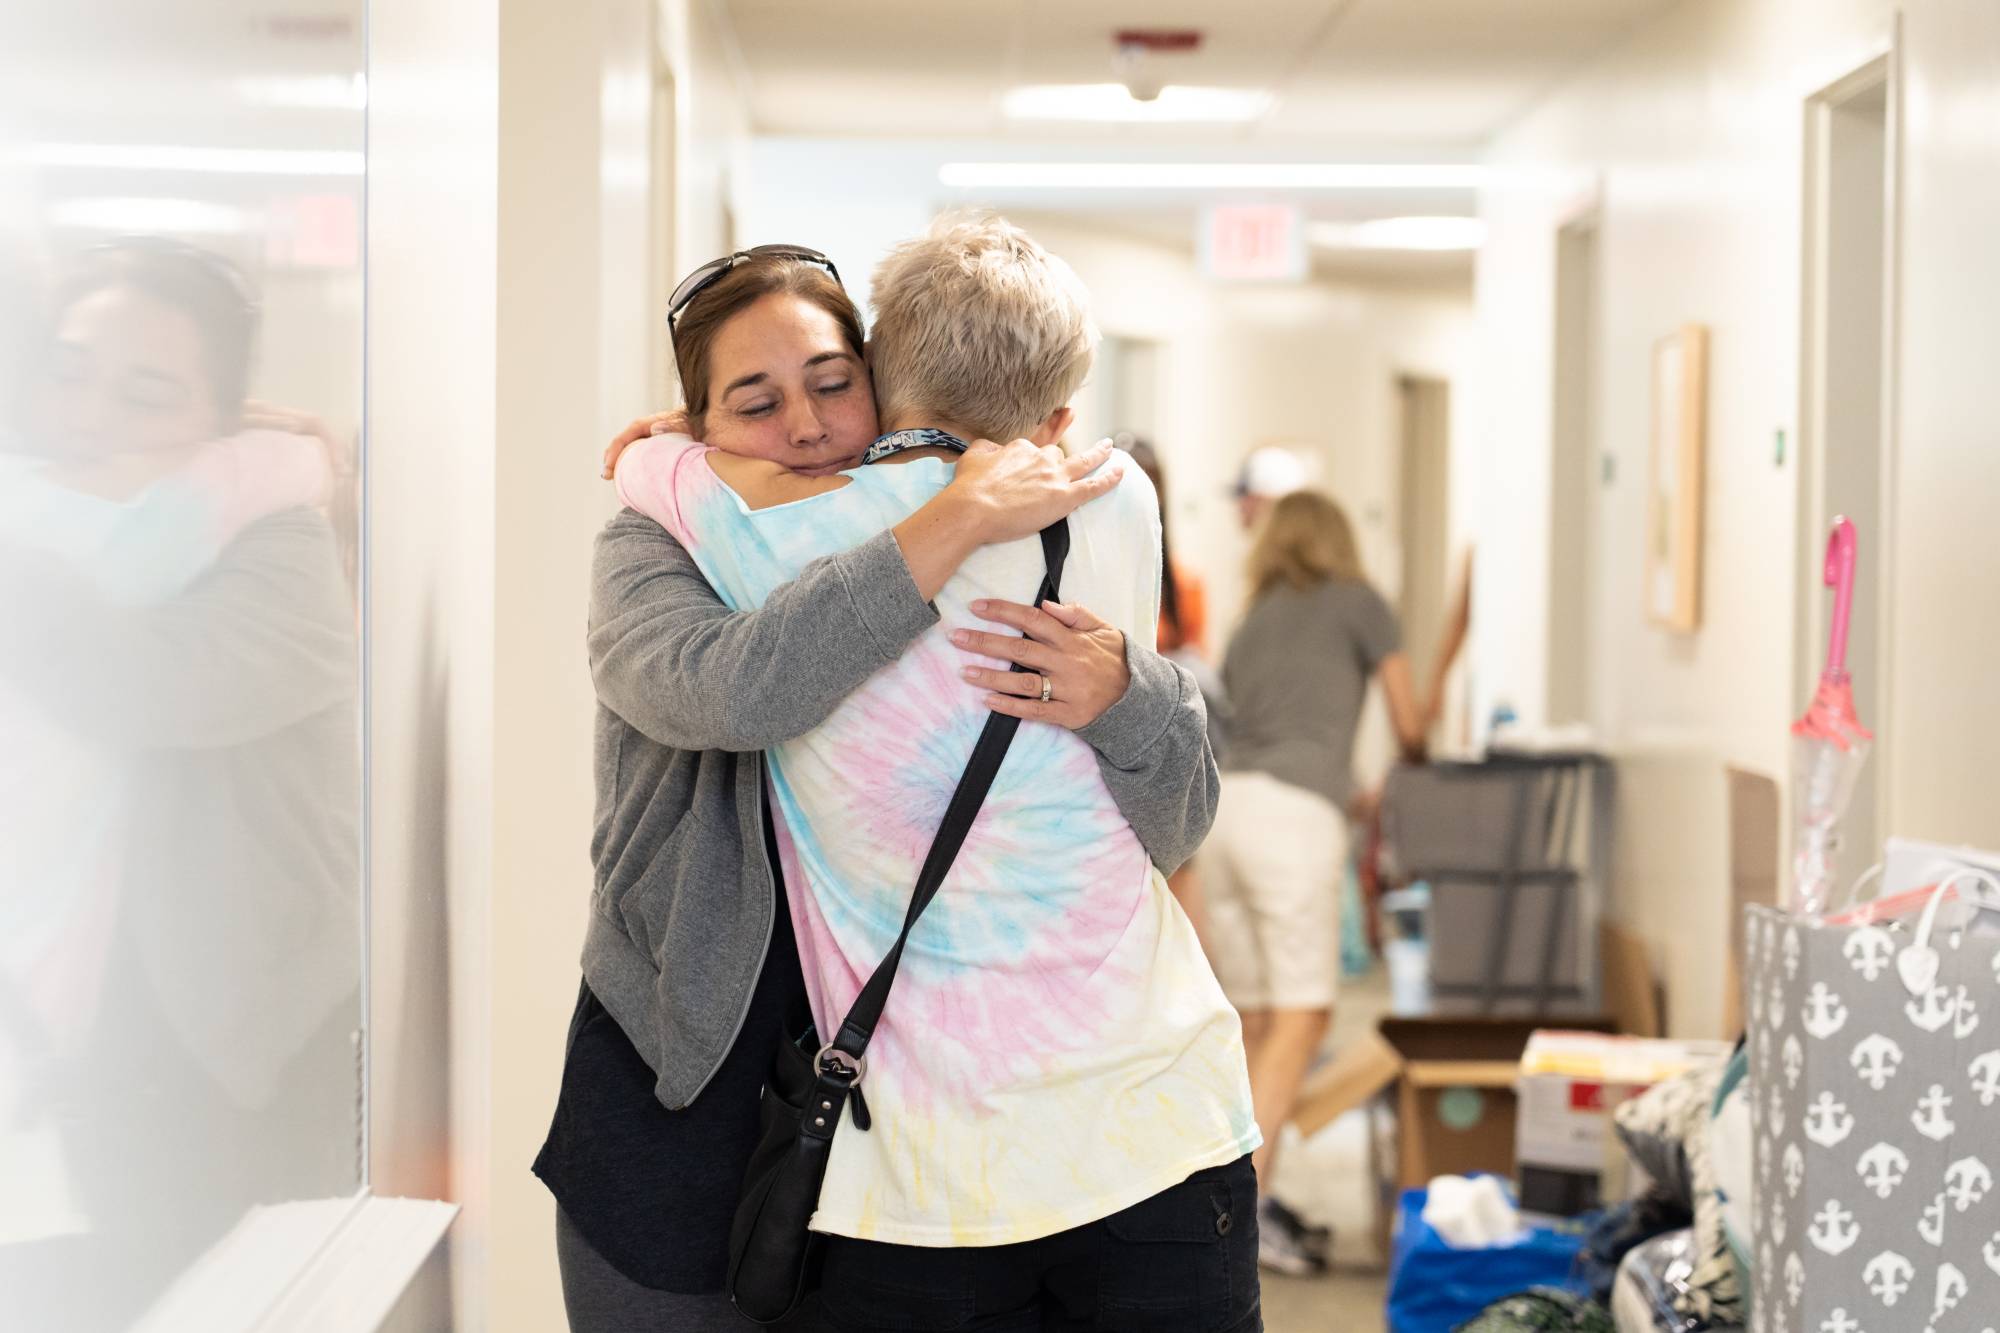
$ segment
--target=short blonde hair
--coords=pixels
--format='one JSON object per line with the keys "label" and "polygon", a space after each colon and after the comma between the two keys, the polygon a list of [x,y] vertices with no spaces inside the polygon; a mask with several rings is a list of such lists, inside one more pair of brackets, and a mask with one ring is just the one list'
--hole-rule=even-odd
{"label": "short blonde hair", "polygon": [[1283,495],[1272,504],[1255,537],[1247,563],[1253,600],[1280,582],[1302,591],[1330,579],[1366,582],[1352,526],[1342,506],[1322,492],[1306,490]]}
{"label": "short blonde hair", "polygon": [[1073,271],[1019,228],[994,214],[957,212],[940,215],[923,236],[896,246],[874,271],[870,366],[884,421],[917,414],[1003,441],[1029,432],[1071,399],[1090,370],[1098,335],[1089,315],[1085,290]]}

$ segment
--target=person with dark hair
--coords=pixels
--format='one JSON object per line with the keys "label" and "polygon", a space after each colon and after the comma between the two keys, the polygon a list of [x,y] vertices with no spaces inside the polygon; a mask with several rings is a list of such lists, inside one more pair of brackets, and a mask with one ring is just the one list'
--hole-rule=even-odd
{"label": "person with dark hair", "polygon": [[[1228,707],[1221,678],[1209,662],[1207,643],[1206,586],[1200,574],[1172,558],[1169,494],[1158,453],[1149,440],[1128,431],[1113,436],[1115,445],[1125,450],[1153,483],[1159,498],[1161,529],[1161,613],[1158,634],[1160,651],[1189,671],[1205,702],[1211,746],[1220,760],[1226,751]],[[1202,888],[1200,854],[1169,874],[1168,885],[1207,947],[1207,908]]]}
{"label": "person with dark hair", "polygon": [[1171,656],[1186,650],[1204,659],[1207,653],[1207,603],[1205,582],[1196,571],[1173,558],[1169,496],[1159,455],[1149,440],[1132,432],[1120,432],[1113,437],[1114,445],[1129,454],[1153,483],[1160,504],[1162,549],[1161,574],[1161,616],[1158,637],[1158,650]]}
{"label": "person with dark hair", "polygon": [[227,436],[239,426],[260,322],[258,301],[240,270],[212,252],[160,237],[126,237],[84,250],[54,293],[42,372],[45,382],[38,424],[45,444],[72,456],[143,452]]}

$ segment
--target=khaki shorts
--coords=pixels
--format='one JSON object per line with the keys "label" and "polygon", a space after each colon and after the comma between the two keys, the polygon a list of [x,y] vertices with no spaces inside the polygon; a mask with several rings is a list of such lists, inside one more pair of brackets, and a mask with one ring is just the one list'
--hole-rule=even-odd
{"label": "khaki shorts", "polygon": [[1348,831],[1344,815],[1324,797],[1261,773],[1233,772],[1222,775],[1217,819],[1202,849],[1200,865],[1208,921],[1207,940],[1212,967],[1228,998],[1239,1010],[1331,1008],[1337,991],[1339,962],[1339,893],[1347,855]]}

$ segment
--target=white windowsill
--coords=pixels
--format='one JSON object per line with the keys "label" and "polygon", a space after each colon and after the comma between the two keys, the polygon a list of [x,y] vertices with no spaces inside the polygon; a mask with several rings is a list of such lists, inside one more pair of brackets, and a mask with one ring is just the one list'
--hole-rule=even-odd
{"label": "white windowsill", "polygon": [[453,1203],[360,1195],[349,1199],[314,1200],[256,1207],[186,1272],[132,1328],[132,1333],[374,1333],[388,1316],[414,1276],[438,1244],[459,1208]]}

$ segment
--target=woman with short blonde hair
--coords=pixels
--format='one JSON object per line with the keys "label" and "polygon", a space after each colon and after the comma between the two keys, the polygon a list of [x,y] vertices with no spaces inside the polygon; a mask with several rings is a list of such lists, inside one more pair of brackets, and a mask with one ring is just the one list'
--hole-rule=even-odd
{"label": "woman with short blonde hair", "polygon": [[1421,753],[1426,726],[1414,698],[1394,613],[1365,577],[1352,527],[1342,508],[1325,493],[1299,490],[1276,499],[1256,530],[1248,562],[1251,606],[1228,646],[1222,674],[1232,710],[1217,821],[1203,853],[1208,913],[1206,940],[1216,974],[1244,1020],[1253,1102],[1264,1141],[1255,1166],[1267,1189],[1260,1222],[1260,1260],[1277,1270],[1305,1274],[1325,1267],[1325,1241],[1268,1196],[1280,1127],[1290,1118],[1306,1068],[1330,1024],[1338,974],[1338,893],[1348,854],[1347,810],[1357,792],[1351,766],[1355,733],[1370,680],[1381,679],[1398,739],[1407,754]]}

